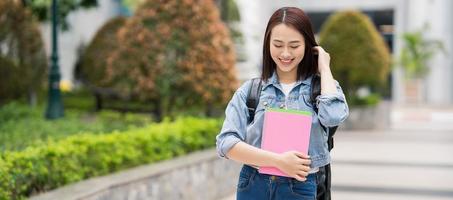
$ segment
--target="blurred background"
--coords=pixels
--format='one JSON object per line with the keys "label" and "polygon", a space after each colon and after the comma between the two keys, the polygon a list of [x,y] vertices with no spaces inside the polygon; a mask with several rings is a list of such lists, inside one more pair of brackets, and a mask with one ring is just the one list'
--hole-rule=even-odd
{"label": "blurred background", "polygon": [[[245,81],[260,75],[262,46],[267,21],[275,10],[284,6],[295,6],[303,9],[311,19],[318,43],[330,53],[333,74],[343,87],[350,107],[350,116],[337,133],[333,155],[333,199],[453,199],[453,82],[453,26],[452,17],[453,2],[446,0],[283,0],[279,1],[207,0],[1,0],[0,8],[0,199],[35,198],[40,199],[233,199],[239,165],[217,159],[213,150],[216,135],[222,125],[225,107],[236,89]],[[173,164],[161,166],[162,162],[177,162],[174,158],[183,160],[187,165]],[[143,176],[131,176],[129,170],[136,170]],[[96,180],[99,187],[91,187],[89,180]],[[183,179],[179,176],[184,172],[193,174]],[[110,178],[121,172],[123,178]],[[111,186],[116,185],[118,190],[110,191]],[[144,166],[155,168],[137,169]]]}

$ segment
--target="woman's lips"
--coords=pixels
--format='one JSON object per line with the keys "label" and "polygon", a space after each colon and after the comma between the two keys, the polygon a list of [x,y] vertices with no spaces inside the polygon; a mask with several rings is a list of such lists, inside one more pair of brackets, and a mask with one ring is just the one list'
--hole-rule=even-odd
{"label": "woman's lips", "polygon": [[287,65],[291,64],[294,59],[283,59],[279,58],[280,62],[285,65]]}

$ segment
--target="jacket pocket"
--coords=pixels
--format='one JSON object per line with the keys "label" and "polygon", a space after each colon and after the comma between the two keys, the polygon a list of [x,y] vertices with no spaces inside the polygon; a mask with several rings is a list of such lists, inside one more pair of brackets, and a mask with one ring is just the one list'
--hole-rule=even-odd
{"label": "jacket pocket", "polygon": [[303,107],[309,108],[309,110],[313,112],[314,108],[314,105],[311,103],[310,98],[310,94],[302,94],[301,97],[303,100],[303,106],[302,104],[301,109],[303,109]]}

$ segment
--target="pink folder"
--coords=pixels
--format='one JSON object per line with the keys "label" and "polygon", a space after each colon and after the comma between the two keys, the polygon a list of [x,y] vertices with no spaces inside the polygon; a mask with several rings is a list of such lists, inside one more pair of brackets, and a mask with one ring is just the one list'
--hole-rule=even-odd
{"label": "pink folder", "polygon": [[[308,154],[308,150],[312,120],[312,113],[307,111],[288,110],[284,109],[267,108],[265,112],[263,130],[263,135],[261,145],[262,149],[278,153],[282,153],[293,150]],[[259,172],[265,174],[284,176],[288,177],[288,175],[274,167],[260,167]]]}

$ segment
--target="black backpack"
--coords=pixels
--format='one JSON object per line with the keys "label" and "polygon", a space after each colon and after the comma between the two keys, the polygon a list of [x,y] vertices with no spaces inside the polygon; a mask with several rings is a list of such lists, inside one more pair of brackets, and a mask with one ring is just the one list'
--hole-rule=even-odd
{"label": "black backpack", "polygon": [[[262,87],[262,83],[261,78],[255,78],[250,81],[252,82],[249,91],[246,102],[248,108],[249,116],[250,116],[248,122],[251,123],[254,119],[255,112],[258,105]],[[317,192],[318,193],[317,198],[319,200],[330,200],[331,198],[330,192],[331,184],[331,173],[330,164],[319,170],[324,173],[325,177],[325,184],[319,184]],[[318,113],[318,109],[316,106],[316,97],[320,95],[321,91],[320,76],[318,75],[314,75],[311,81],[311,89],[310,102],[313,106],[315,112]],[[329,152],[334,146],[333,137],[338,127],[339,126],[331,127],[326,127],[321,124],[321,126],[328,134],[328,138],[327,142]]]}

